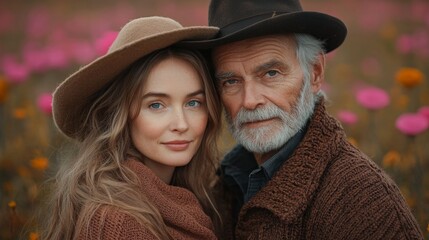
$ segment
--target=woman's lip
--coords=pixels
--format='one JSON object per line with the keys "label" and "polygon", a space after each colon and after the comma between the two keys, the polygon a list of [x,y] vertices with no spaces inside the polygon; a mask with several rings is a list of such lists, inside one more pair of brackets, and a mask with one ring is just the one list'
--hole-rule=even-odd
{"label": "woman's lip", "polygon": [[190,144],[192,142],[190,141],[177,140],[173,141],[165,142],[163,144],[168,148],[173,151],[179,151],[186,150]]}
{"label": "woman's lip", "polygon": [[163,142],[163,144],[185,144],[190,142],[192,141],[184,140],[172,140],[174,141]]}

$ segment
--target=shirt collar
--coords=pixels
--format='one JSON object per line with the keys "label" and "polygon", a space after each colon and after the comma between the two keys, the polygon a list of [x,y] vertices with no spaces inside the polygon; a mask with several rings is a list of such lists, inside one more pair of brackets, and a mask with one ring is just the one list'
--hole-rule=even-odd
{"label": "shirt collar", "polygon": [[243,195],[246,190],[246,188],[249,175],[253,170],[258,168],[258,165],[254,157],[253,153],[248,151],[241,145],[237,145],[226,155],[221,163],[221,168],[224,179],[225,184],[229,186],[239,186]]}
{"label": "shirt collar", "polygon": [[[252,153],[247,150],[241,145],[237,145],[226,155],[221,163],[221,169],[225,177],[225,183],[230,186],[239,185],[243,193],[245,192],[245,188],[247,185],[249,175],[251,172],[259,167]],[[308,123],[307,123],[304,128],[299,131],[274,155],[261,165],[267,176],[271,179],[284,162],[291,156],[294,150],[300,142],[305,134]]]}
{"label": "shirt collar", "polygon": [[297,132],[277,153],[262,164],[261,166],[265,171],[269,178],[271,179],[273,176],[284,162],[291,156],[294,150],[298,145],[301,141],[306,131],[306,124],[305,127]]}

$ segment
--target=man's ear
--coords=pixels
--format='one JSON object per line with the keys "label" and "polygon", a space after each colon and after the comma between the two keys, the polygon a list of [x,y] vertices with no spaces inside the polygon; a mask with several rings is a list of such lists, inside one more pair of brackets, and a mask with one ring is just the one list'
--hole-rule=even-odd
{"label": "man's ear", "polygon": [[325,65],[325,54],[319,54],[316,61],[313,65],[311,77],[311,88],[313,93],[316,93],[320,91],[322,87],[323,81],[324,83]]}

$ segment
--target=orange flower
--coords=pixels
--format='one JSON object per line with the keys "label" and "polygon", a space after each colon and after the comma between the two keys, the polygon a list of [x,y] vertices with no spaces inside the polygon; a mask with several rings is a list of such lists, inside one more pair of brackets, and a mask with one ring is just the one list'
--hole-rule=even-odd
{"label": "orange flower", "polygon": [[48,167],[49,163],[48,159],[44,157],[37,157],[33,159],[32,159],[30,164],[32,168],[43,171],[44,170]]}
{"label": "orange flower", "polygon": [[408,88],[412,88],[419,85],[423,82],[424,75],[421,71],[415,68],[401,68],[396,74],[395,79],[396,77],[396,81],[404,87]]}
{"label": "orange flower", "polygon": [[390,151],[384,155],[383,159],[383,163],[382,161],[384,167],[391,167],[397,165],[400,161],[401,157],[399,153],[396,151],[392,150]]}
{"label": "orange flower", "polygon": [[13,113],[14,118],[19,119],[23,119],[27,116],[27,112],[25,108],[16,108]]}
{"label": "orange flower", "polygon": [[14,201],[10,201],[8,204],[9,208],[14,209],[16,208],[16,202]]}
{"label": "orange flower", "polygon": [[36,232],[30,232],[29,236],[29,240],[39,240],[39,234]]}
{"label": "orange flower", "polygon": [[0,76],[0,104],[4,102],[7,98],[8,94],[8,88],[9,88],[8,84],[4,78]]}

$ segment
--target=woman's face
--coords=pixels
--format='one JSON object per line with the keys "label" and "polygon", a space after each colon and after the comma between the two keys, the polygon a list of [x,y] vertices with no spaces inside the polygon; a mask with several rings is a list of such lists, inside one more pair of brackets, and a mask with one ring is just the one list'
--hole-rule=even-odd
{"label": "woman's face", "polygon": [[198,73],[191,64],[184,60],[177,58],[170,57],[156,64],[150,71],[148,77],[143,85],[142,97],[136,101],[141,101],[141,108],[139,114],[131,123],[131,136],[134,146],[146,157],[142,161],[163,180],[169,182],[175,167],[188,164],[200,145],[208,120],[208,114],[204,89],[201,79]]}

